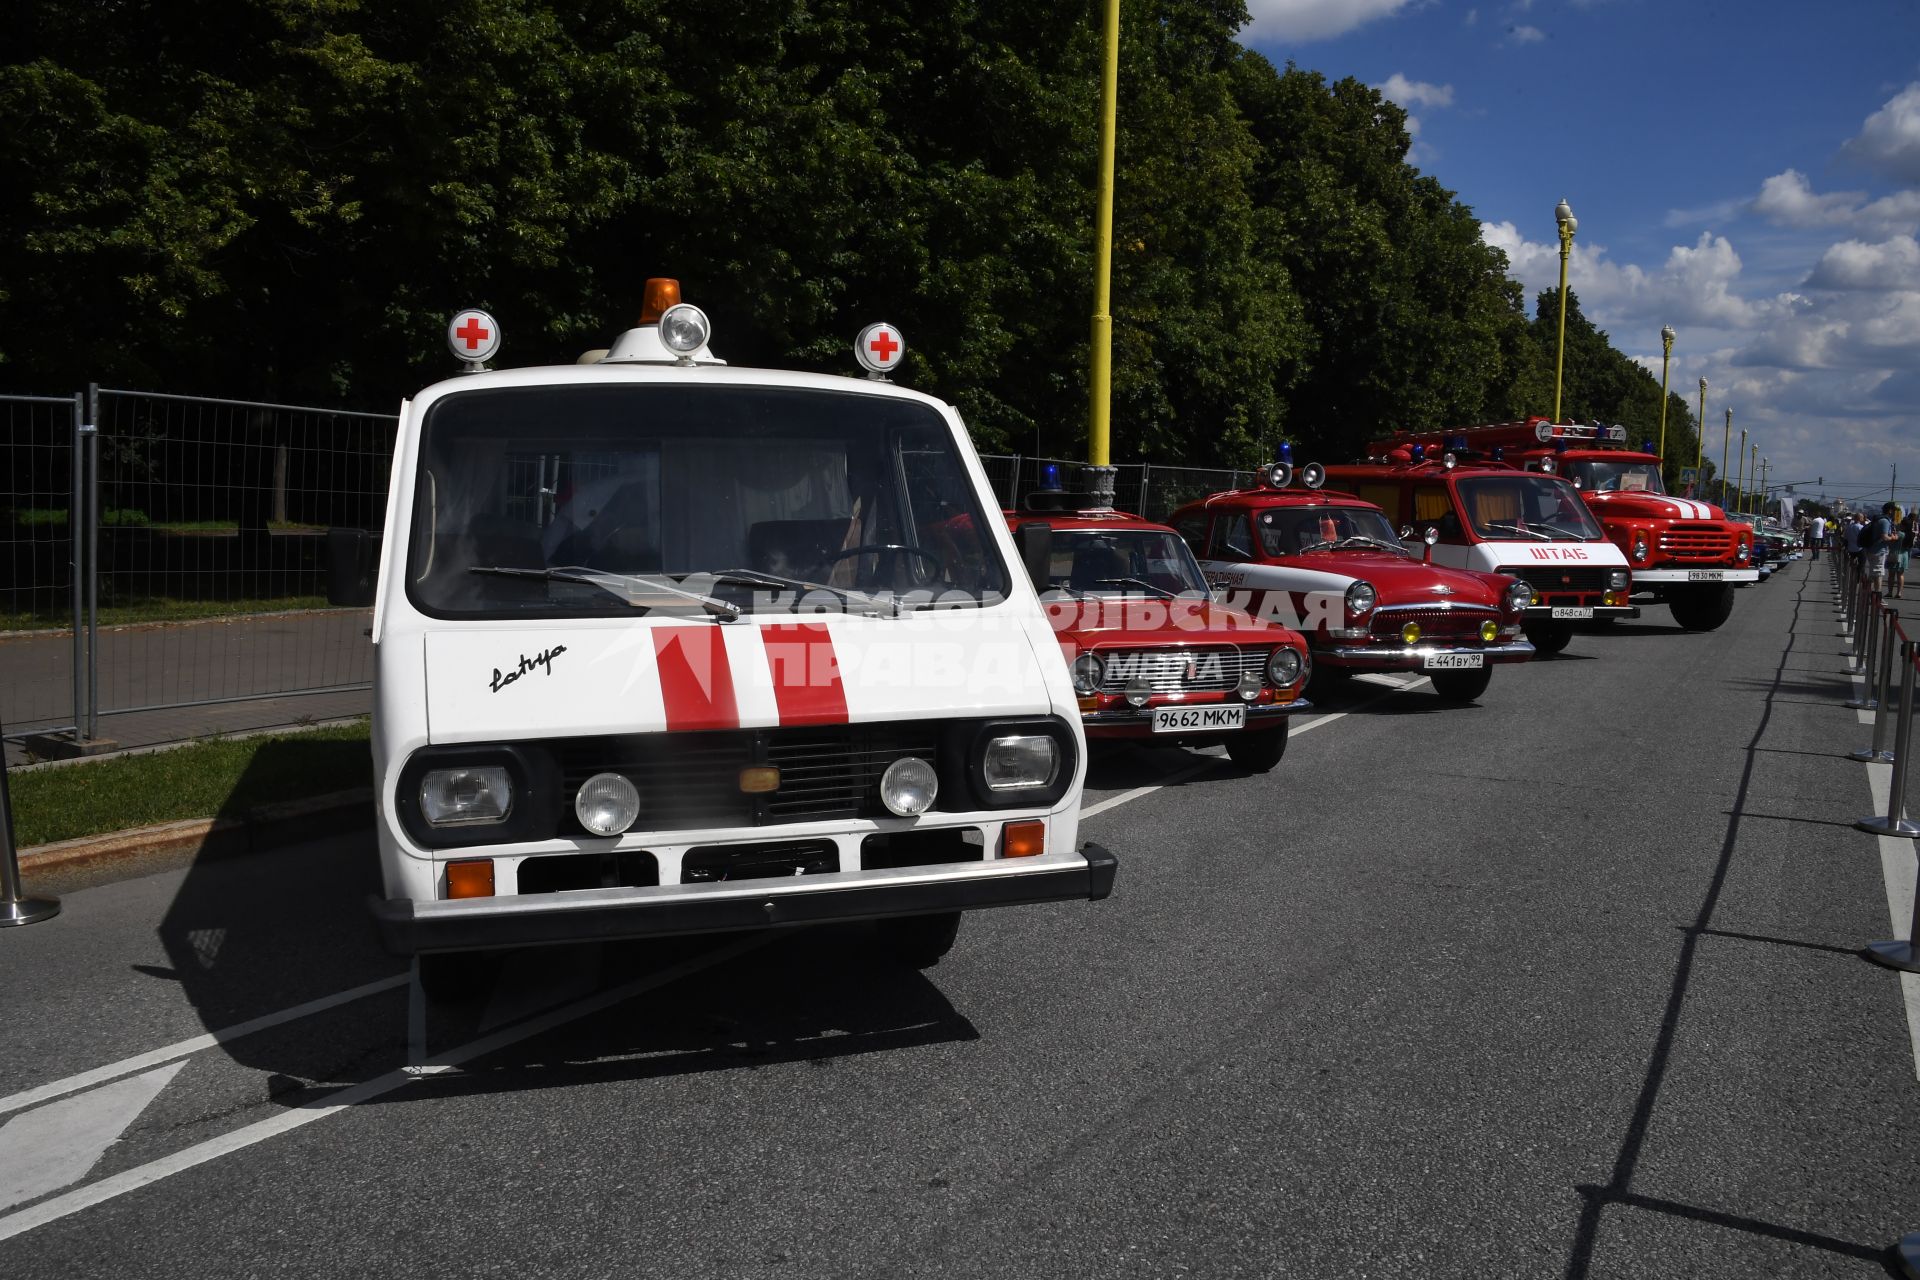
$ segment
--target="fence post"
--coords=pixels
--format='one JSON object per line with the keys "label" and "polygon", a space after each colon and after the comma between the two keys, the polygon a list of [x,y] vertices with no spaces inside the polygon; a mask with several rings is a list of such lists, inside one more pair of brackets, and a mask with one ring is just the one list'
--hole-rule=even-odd
{"label": "fence post", "polygon": [[4,763],[0,761],[0,927],[25,925],[49,918],[61,911],[58,898],[27,898],[23,896],[16,852],[7,776]]}
{"label": "fence post", "polygon": [[1850,758],[1864,762],[1890,762],[1894,757],[1886,749],[1886,729],[1893,719],[1893,707],[1889,699],[1893,653],[1896,643],[1897,614],[1889,610],[1886,614],[1886,633],[1880,649],[1879,675],[1872,696],[1859,703],[1848,703],[1858,709],[1873,709],[1875,713],[1872,741],[1869,748],[1851,753]]}
{"label": "fence post", "polygon": [[[1905,640],[1899,647],[1903,669],[1896,730],[1888,811],[1884,818],[1876,815],[1863,818],[1854,823],[1855,828],[1875,834],[1908,837],[1920,836],[1920,828],[1902,818],[1914,696],[1915,672],[1914,666],[1915,644]],[[1916,894],[1916,904],[1920,907],[1920,894]]]}
{"label": "fence post", "polygon": [[1139,515],[1151,521],[1154,517],[1150,509],[1150,489],[1151,465],[1143,463],[1141,477]]}
{"label": "fence post", "polygon": [[86,572],[83,526],[85,508],[84,471],[84,429],[87,419],[84,393],[73,394],[73,411],[70,462],[70,497],[68,527],[70,562],[70,594],[72,633],[73,732],[77,741],[82,737],[87,723],[84,617],[84,576]]}
{"label": "fence post", "polygon": [[99,662],[98,639],[98,589],[100,573],[98,557],[100,519],[99,448],[99,389],[97,384],[89,384],[87,417],[85,425],[88,480],[86,493],[87,583],[87,717],[83,737],[90,742],[98,738]]}

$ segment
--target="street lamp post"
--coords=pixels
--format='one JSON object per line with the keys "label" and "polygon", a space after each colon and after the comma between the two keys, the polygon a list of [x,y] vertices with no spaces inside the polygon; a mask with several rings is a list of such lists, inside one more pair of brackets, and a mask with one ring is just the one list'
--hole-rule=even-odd
{"label": "street lamp post", "polygon": [[1758,515],[1764,518],[1766,514],[1766,508],[1770,491],[1769,481],[1770,473],[1770,461],[1763,457],[1760,466],[1761,485]]}
{"label": "street lamp post", "polygon": [[1556,207],[1555,212],[1560,249],[1558,341],[1556,352],[1556,378],[1553,420],[1556,424],[1561,421],[1565,321],[1566,317],[1568,260],[1577,228],[1577,222],[1567,201],[1563,198]]}
{"label": "street lamp post", "polygon": [[1725,468],[1728,462],[1728,448],[1730,440],[1730,433],[1731,421],[1733,411],[1730,406],[1725,409],[1725,424],[1723,430],[1723,458],[1719,476],[1721,503],[1723,510],[1727,505],[1727,484],[1725,476]]}
{"label": "street lamp post", "polygon": [[[1747,483],[1750,488],[1757,473],[1757,437],[1755,442],[1750,446],[1751,456],[1747,473]],[[1746,505],[1750,513],[1753,504],[1750,496]]]}
{"label": "street lamp post", "polygon": [[1703,376],[1699,381],[1699,411],[1696,424],[1697,429],[1696,450],[1696,483],[1702,485],[1700,492],[1704,492],[1703,481],[1699,475],[1703,463],[1704,433],[1704,410],[1705,396],[1708,384]]}
{"label": "street lamp post", "polygon": [[1740,455],[1740,470],[1737,474],[1735,497],[1735,504],[1732,509],[1736,512],[1744,511],[1745,505],[1745,468],[1747,453],[1747,431],[1743,427],[1742,434],[1742,451]]}
{"label": "street lamp post", "polygon": [[1117,102],[1119,0],[1106,0],[1104,18],[1105,56],[1102,81],[1100,150],[1097,201],[1095,310],[1092,320],[1092,349],[1090,355],[1090,409],[1088,459],[1093,466],[1105,469],[1109,464],[1111,349],[1110,280]]}
{"label": "street lamp post", "polygon": [[1671,325],[1662,327],[1663,357],[1662,391],[1659,448],[1659,455],[1662,471],[1664,476],[1665,462],[1664,450],[1668,405],[1668,378],[1671,353],[1676,334]]}

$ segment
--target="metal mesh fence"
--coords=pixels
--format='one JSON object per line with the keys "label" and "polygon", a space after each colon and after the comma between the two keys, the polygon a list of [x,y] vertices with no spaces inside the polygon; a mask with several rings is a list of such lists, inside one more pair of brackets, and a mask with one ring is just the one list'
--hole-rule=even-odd
{"label": "metal mesh fence", "polygon": [[[1125,463],[1115,465],[1115,506],[1153,520],[1163,520],[1180,506],[1215,492],[1242,487],[1254,481],[1252,470],[1171,466],[1155,464]],[[982,455],[983,466],[996,495],[1005,506],[1014,506],[1035,489],[1074,487],[1082,461],[1018,455]]]}
{"label": "metal mesh fence", "polygon": [[74,535],[75,435],[80,410],[74,398],[0,397],[0,640],[0,720],[9,735],[74,725],[76,661],[73,626],[76,613]]}
{"label": "metal mesh fence", "polygon": [[365,638],[368,610],[325,608],[326,531],[330,527],[381,528],[397,419],[386,415],[101,390],[96,417],[99,431],[99,502],[97,712],[102,715],[365,686],[371,679],[371,650]]}

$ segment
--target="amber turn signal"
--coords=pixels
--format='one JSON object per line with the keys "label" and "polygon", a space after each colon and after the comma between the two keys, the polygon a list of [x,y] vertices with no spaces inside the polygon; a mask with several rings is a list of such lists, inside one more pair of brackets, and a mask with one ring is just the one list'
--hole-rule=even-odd
{"label": "amber turn signal", "polygon": [[781,772],[778,766],[750,766],[741,769],[738,778],[740,792],[748,794],[765,794],[778,791],[781,783]]}
{"label": "amber turn signal", "polygon": [[1045,854],[1045,823],[1037,821],[1007,823],[1003,829],[1002,846],[1003,856],[1007,858],[1031,857]]}
{"label": "amber turn signal", "polygon": [[452,861],[446,864],[447,894],[449,899],[494,897],[495,889],[494,865],[491,859]]}

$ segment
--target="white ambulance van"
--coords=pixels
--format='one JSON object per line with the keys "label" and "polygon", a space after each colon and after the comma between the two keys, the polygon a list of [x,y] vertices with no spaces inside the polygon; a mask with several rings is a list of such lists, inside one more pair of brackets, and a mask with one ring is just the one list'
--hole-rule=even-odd
{"label": "white ambulance van", "polygon": [[430,387],[403,405],[376,582],[373,749],[384,894],[373,911],[386,945],[414,957],[430,997],[468,992],[499,948],[871,920],[897,956],[924,966],[947,952],[966,909],[1108,896],[1116,859],[1077,836],[1086,751],[1074,690],[1026,566],[1045,566],[1044,528],[1009,532],[955,409],[885,380],[905,351],[892,326],[869,326],[856,345],[868,378],[729,368],[708,350],[709,322],[669,281],[651,281],[642,322],[596,360],[572,366],[480,372],[499,332],[484,312],[457,316],[448,337],[472,373]]}

